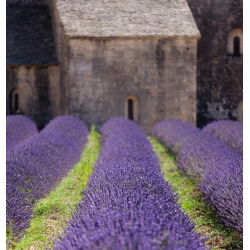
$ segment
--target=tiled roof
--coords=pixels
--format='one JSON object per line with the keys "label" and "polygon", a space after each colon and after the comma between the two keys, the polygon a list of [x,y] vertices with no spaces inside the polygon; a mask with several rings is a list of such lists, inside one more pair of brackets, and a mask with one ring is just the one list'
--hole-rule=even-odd
{"label": "tiled roof", "polygon": [[200,35],[186,0],[55,0],[60,19],[63,25],[66,35],[70,37],[163,37],[197,37],[197,39]]}
{"label": "tiled roof", "polygon": [[7,11],[7,42],[7,64],[57,64],[55,44],[52,27],[52,23],[48,5],[39,0],[35,1],[20,1],[8,0],[6,5]]}

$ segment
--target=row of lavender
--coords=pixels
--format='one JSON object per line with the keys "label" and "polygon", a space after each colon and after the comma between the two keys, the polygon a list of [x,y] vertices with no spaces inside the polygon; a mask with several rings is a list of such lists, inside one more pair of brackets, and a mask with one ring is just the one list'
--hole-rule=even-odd
{"label": "row of lavender", "polygon": [[36,125],[33,121],[26,117],[22,115],[10,115],[12,116],[7,116],[6,123],[6,142],[7,152],[11,150],[16,147],[19,143],[21,143],[26,139],[38,133],[38,131]]}
{"label": "row of lavender", "polygon": [[[88,129],[82,121],[76,118],[69,116],[63,116],[52,120],[39,134],[34,123],[23,116],[7,117],[7,174],[6,178],[7,192],[7,228],[10,228],[14,236],[20,235],[28,225],[32,215],[32,210],[36,201],[48,193],[79,159],[84,145],[87,139]],[[18,135],[24,131],[23,136]]]}
{"label": "row of lavender", "polygon": [[88,188],[83,194],[83,199],[80,204],[77,212],[71,221],[66,231],[66,235],[56,244],[55,249],[155,249],[204,249],[203,241],[198,234],[194,233],[194,226],[186,215],[184,215],[179,206],[169,184],[165,181],[161,175],[158,160],[144,134],[134,122],[121,118],[113,118],[102,126],[103,144],[102,151],[93,173],[88,183]]}
{"label": "row of lavender", "polygon": [[[218,125],[216,124],[212,126],[210,125],[203,131],[185,122],[174,120],[167,120],[156,125],[153,130],[153,135],[160,139],[161,141],[177,155],[177,163],[180,169],[188,175],[199,179],[200,181],[199,187],[205,198],[213,207],[218,213],[221,219],[225,224],[234,228],[241,232],[242,232],[243,202],[243,195],[242,191],[243,187],[243,173],[242,154],[241,154],[225,144],[224,142],[215,138],[213,134],[222,139],[228,137],[234,137],[234,134],[227,134],[227,136],[221,136],[223,132],[221,128],[217,134],[213,132],[214,128]],[[236,142],[237,138],[236,137],[230,140]],[[229,129],[226,127],[224,131],[228,133]],[[228,139],[226,143],[230,144]],[[205,132],[207,131],[212,133],[212,134]],[[226,124],[229,128],[229,123]]]}
{"label": "row of lavender", "polygon": [[228,120],[219,120],[221,121],[216,121],[209,124],[202,130],[211,134],[216,138],[223,141],[226,144],[231,147],[238,152],[242,154],[243,154],[243,127],[242,123],[234,121]]}

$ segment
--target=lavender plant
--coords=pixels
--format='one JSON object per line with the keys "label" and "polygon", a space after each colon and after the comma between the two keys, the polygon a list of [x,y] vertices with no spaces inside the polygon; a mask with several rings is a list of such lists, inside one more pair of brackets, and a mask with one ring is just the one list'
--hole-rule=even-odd
{"label": "lavender plant", "polygon": [[231,147],[238,152],[242,154],[243,154],[243,127],[242,123],[236,121],[226,120],[219,120],[221,121],[216,121],[212,122],[206,126],[206,127],[202,130],[211,134],[216,138],[222,141],[226,144]]}
{"label": "lavender plant", "polygon": [[21,142],[30,137],[38,133],[38,131],[35,123],[27,117],[22,115],[8,115],[6,119],[6,146],[7,152],[12,149]]}
{"label": "lavender plant", "polygon": [[243,231],[243,174],[242,157],[236,157],[232,153],[231,157],[229,154],[227,159],[225,158],[218,159],[217,167],[211,168],[210,171],[207,171],[202,180],[199,186],[201,191],[203,192],[207,201],[215,208],[219,215],[221,219],[226,225],[236,229],[237,230],[242,233]]}
{"label": "lavender plant", "polygon": [[10,228],[15,236],[21,233],[28,225],[32,215],[32,209],[37,200],[48,193],[79,159],[88,136],[88,130],[84,123],[80,120],[71,116],[62,116],[53,120],[38,134],[31,137],[24,141],[21,145],[17,145],[7,156],[7,174],[6,178],[7,186],[7,227]]}
{"label": "lavender plant", "polygon": [[178,153],[183,144],[187,138],[190,134],[195,134],[196,132],[200,132],[200,129],[187,122],[171,119],[173,120],[165,120],[156,124],[153,128],[152,133],[152,134],[167,145],[170,150],[175,153]]}
{"label": "lavender plant", "polygon": [[185,214],[181,210],[169,184],[165,182],[160,172],[160,168],[157,159],[143,133],[134,122],[121,118],[114,118],[105,123],[102,128],[103,140],[103,145],[100,157],[88,184],[88,188],[83,194],[83,199],[77,211],[66,230],[66,234],[61,240],[56,243],[55,249],[166,249],[204,249],[203,240],[198,234],[194,233],[194,226]]}
{"label": "lavender plant", "polygon": [[[241,232],[242,232],[243,204],[242,194],[243,190],[242,171],[243,173],[242,160],[242,155],[237,152],[219,140],[215,138],[210,134],[202,131],[197,131],[194,126],[193,133],[188,126],[186,133],[178,129],[184,124],[181,120],[179,126],[165,120],[162,124],[167,124],[165,132],[172,131],[170,136],[159,131],[163,127],[155,125],[154,134],[168,147],[175,148],[174,138],[177,138],[176,142],[178,150],[175,151],[177,155],[177,163],[180,169],[189,176],[200,180],[200,188],[203,193],[205,198],[219,214],[222,221],[227,225],[232,227]],[[180,134],[183,136],[181,146],[178,139]],[[174,139],[170,140],[167,139],[170,137]],[[170,145],[167,143],[170,141]]]}
{"label": "lavender plant", "polygon": [[188,175],[192,177],[202,178],[206,171],[210,171],[211,168],[218,168],[218,161],[222,159],[226,160],[226,159],[230,157],[233,163],[240,155],[220,141],[215,138],[209,134],[201,131],[198,133],[192,133],[188,135],[185,141],[179,151],[177,155],[177,163],[180,169]]}

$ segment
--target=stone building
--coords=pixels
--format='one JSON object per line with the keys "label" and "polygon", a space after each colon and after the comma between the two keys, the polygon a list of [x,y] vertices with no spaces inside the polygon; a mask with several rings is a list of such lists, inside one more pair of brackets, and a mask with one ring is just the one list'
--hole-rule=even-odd
{"label": "stone building", "polygon": [[[222,15],[211,8],[220,7],[224,12],[219,0],[201,1],[187,0],[159,0],[155,1],[145,0],[104,0],[76,0],[72,1],[54,0],[7,0],[7,114],[19,112],[26,114],[38,122],[41,127],[52,117],[62,114],[72,114],[80,117],[88,124],[94,123],[100,125],[113,116],[124,116],[137,121],[146,131],[150,131],[152,125],[161,120],[171,118],[183,119],[195,123],[198,117],[198,125],[204,125],[207,121],[224,118],[237,119],[236,111],[242,98],[242,24],[238,19],[242,18],[241,7],[230,5],[227,9],[233,8],[237,13],[230,16],[229,10]],[[200,34],[195,23],[193,15],[201,32],[201,40],[197,44]],[[223,73],[220,67],[229,63],[229,69],[225,65]],[[221,36],[217,38],[213,34],[217,32]],[[226,33],[226,41],[220,42]],[[228,0],[233,3],[241,0]],[[209,26],[214,27],[211,33]],[[228,52],[224,51],[225,44]],[[219,31],[215,30],[217,24]],[[210,7],[208,12],[205,7]]]}
{"label": "stone building", "polygon": [[242,121],[243,84],[243,31],[243,17],[242,0],[187,0],[191,9],[201,34],[201,38],[198,42],[197,99],[197,122],[198,126],[203,126],[211,120],[229,119]]}
{"label": "stone building", "polygon": [[59,87],[59,66],[57,58],[51,17],[49,7],[45,2],[39,1],[26,1],[8,0],[7,3],[7,55],[7,96],[6,100],[7,114],[24,113],[33,119],[41,126],[49,121],[52,117],[56,115],[59,110],[59,105],[58,101],[59,95],[57,92]]}

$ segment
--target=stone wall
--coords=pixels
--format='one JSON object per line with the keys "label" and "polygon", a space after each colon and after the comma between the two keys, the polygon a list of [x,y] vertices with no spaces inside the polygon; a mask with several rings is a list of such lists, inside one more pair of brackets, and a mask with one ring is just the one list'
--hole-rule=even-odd
{"label": "stone wall", "polygon": [[116,116],[125,116],[126,102],[128,96],[135,96],[138,100],[138,122],[148,133],[155,123],[163,119],[176,118],[185,120],[196,123],[196,60],[197,40],[182,39],[170,40],[164,39],[160,40],[126,39],[100,40],[78,39],[70,39],[69,43],[67,68],[64,74],[63,78],[67,79],[67,91],[68,113],[79,116],[87,123],[100,125],[110,118]]}
{"label": "stone wall", "polygon": [[240,107],[243,97],[243,83],[242,85],[243,76],[242,57],[233,57],[229,55],[227,50],[228,46],[228,36],[233,29],[242,29],[242,0],[211,0],[205,1],[187,0],[192,11],[198,27],[201,33],[201,39],[198,43],[198,63],[197,86],[197,125],[201,127],[213,120],[223,119],[242,120],[242,109]]}
{"label": "stone wall", "polygon": [[[223,119],[242,120],[242,101],[243,97],[242,74],[242,57],[232,57],[228,52],[233,46],[228,43],[229,34],[233,34],[233,30],[237,31],[242,30],[242,0],[209,0],[205,1],[187,0],[202,36],[198,43],[198,59],[196,59],[196,41],[184,39],[171,40],[157,39],[129,39],[109,40],[69,39],[65,34],[56,5],[56,0],[8,0],[6,4],[23,3],[40,5],[49,4],[52,18],[53,29],[56,45],[56,53],[60,66],[34,66],[40,63],[33,62],[24,66],[14,61],[9,61],[7,67],[7,114],[11,113],[10,106],[10,94],[13,89],[20,89],[20,110],[34,119],[42,126],[52,117],[58,114],[75,114],[83,118],[88,124],[92,123],[101,124],[111,117],[117,115],[125,116],[127,110],[126,101],[128,96],[137,101],[138,121],[148,132],[153,123],[168,118],[177,118],[191,121],[201,127],[213,120]],[[197,98],[195,98],[196,88],[196,62],[197,66]],[[43,11],[43,15],[50,17]],[[197,115],[196,112],[196,99],[197,101]],[[34,59],[39,59],[37,55]]]}
{"label": "stone wall", "polygon": [[69,58],[68,59],[69,53],[68,54],[69,47],[68,38],[65,34],[65,32],[62,23],[61,24],[59,13],[57,7],[57,1],[55,0],[51,0],[49,5],[50,7],[52,18],[52,24],[55,38],[57,55],[58,60],[60,67],[60,101],[59,99],[60,105],[60,113],[63,114],[68,114],[68,100],[67,95],[68,91],[67,90],[71,87],[68,83],[68,76],[67,72],[68,68],[68,64]]}
{"label": "stone wall", "polygon": [[13,93],[17,92],[19,96],[19,108],[18,113],[24,114],[32,119],[37,122],[38,127],[41,128],[53,117],[60,114],[60,106],[59,99],[60,95],[59,74],[59,66],[36,66],[14,65],[7,65],[7,90],[6,92],[7,96],[6,100],[7,100],[6,108],[7,106],[7,114],[12,114],[16,113],[13,106]]}

